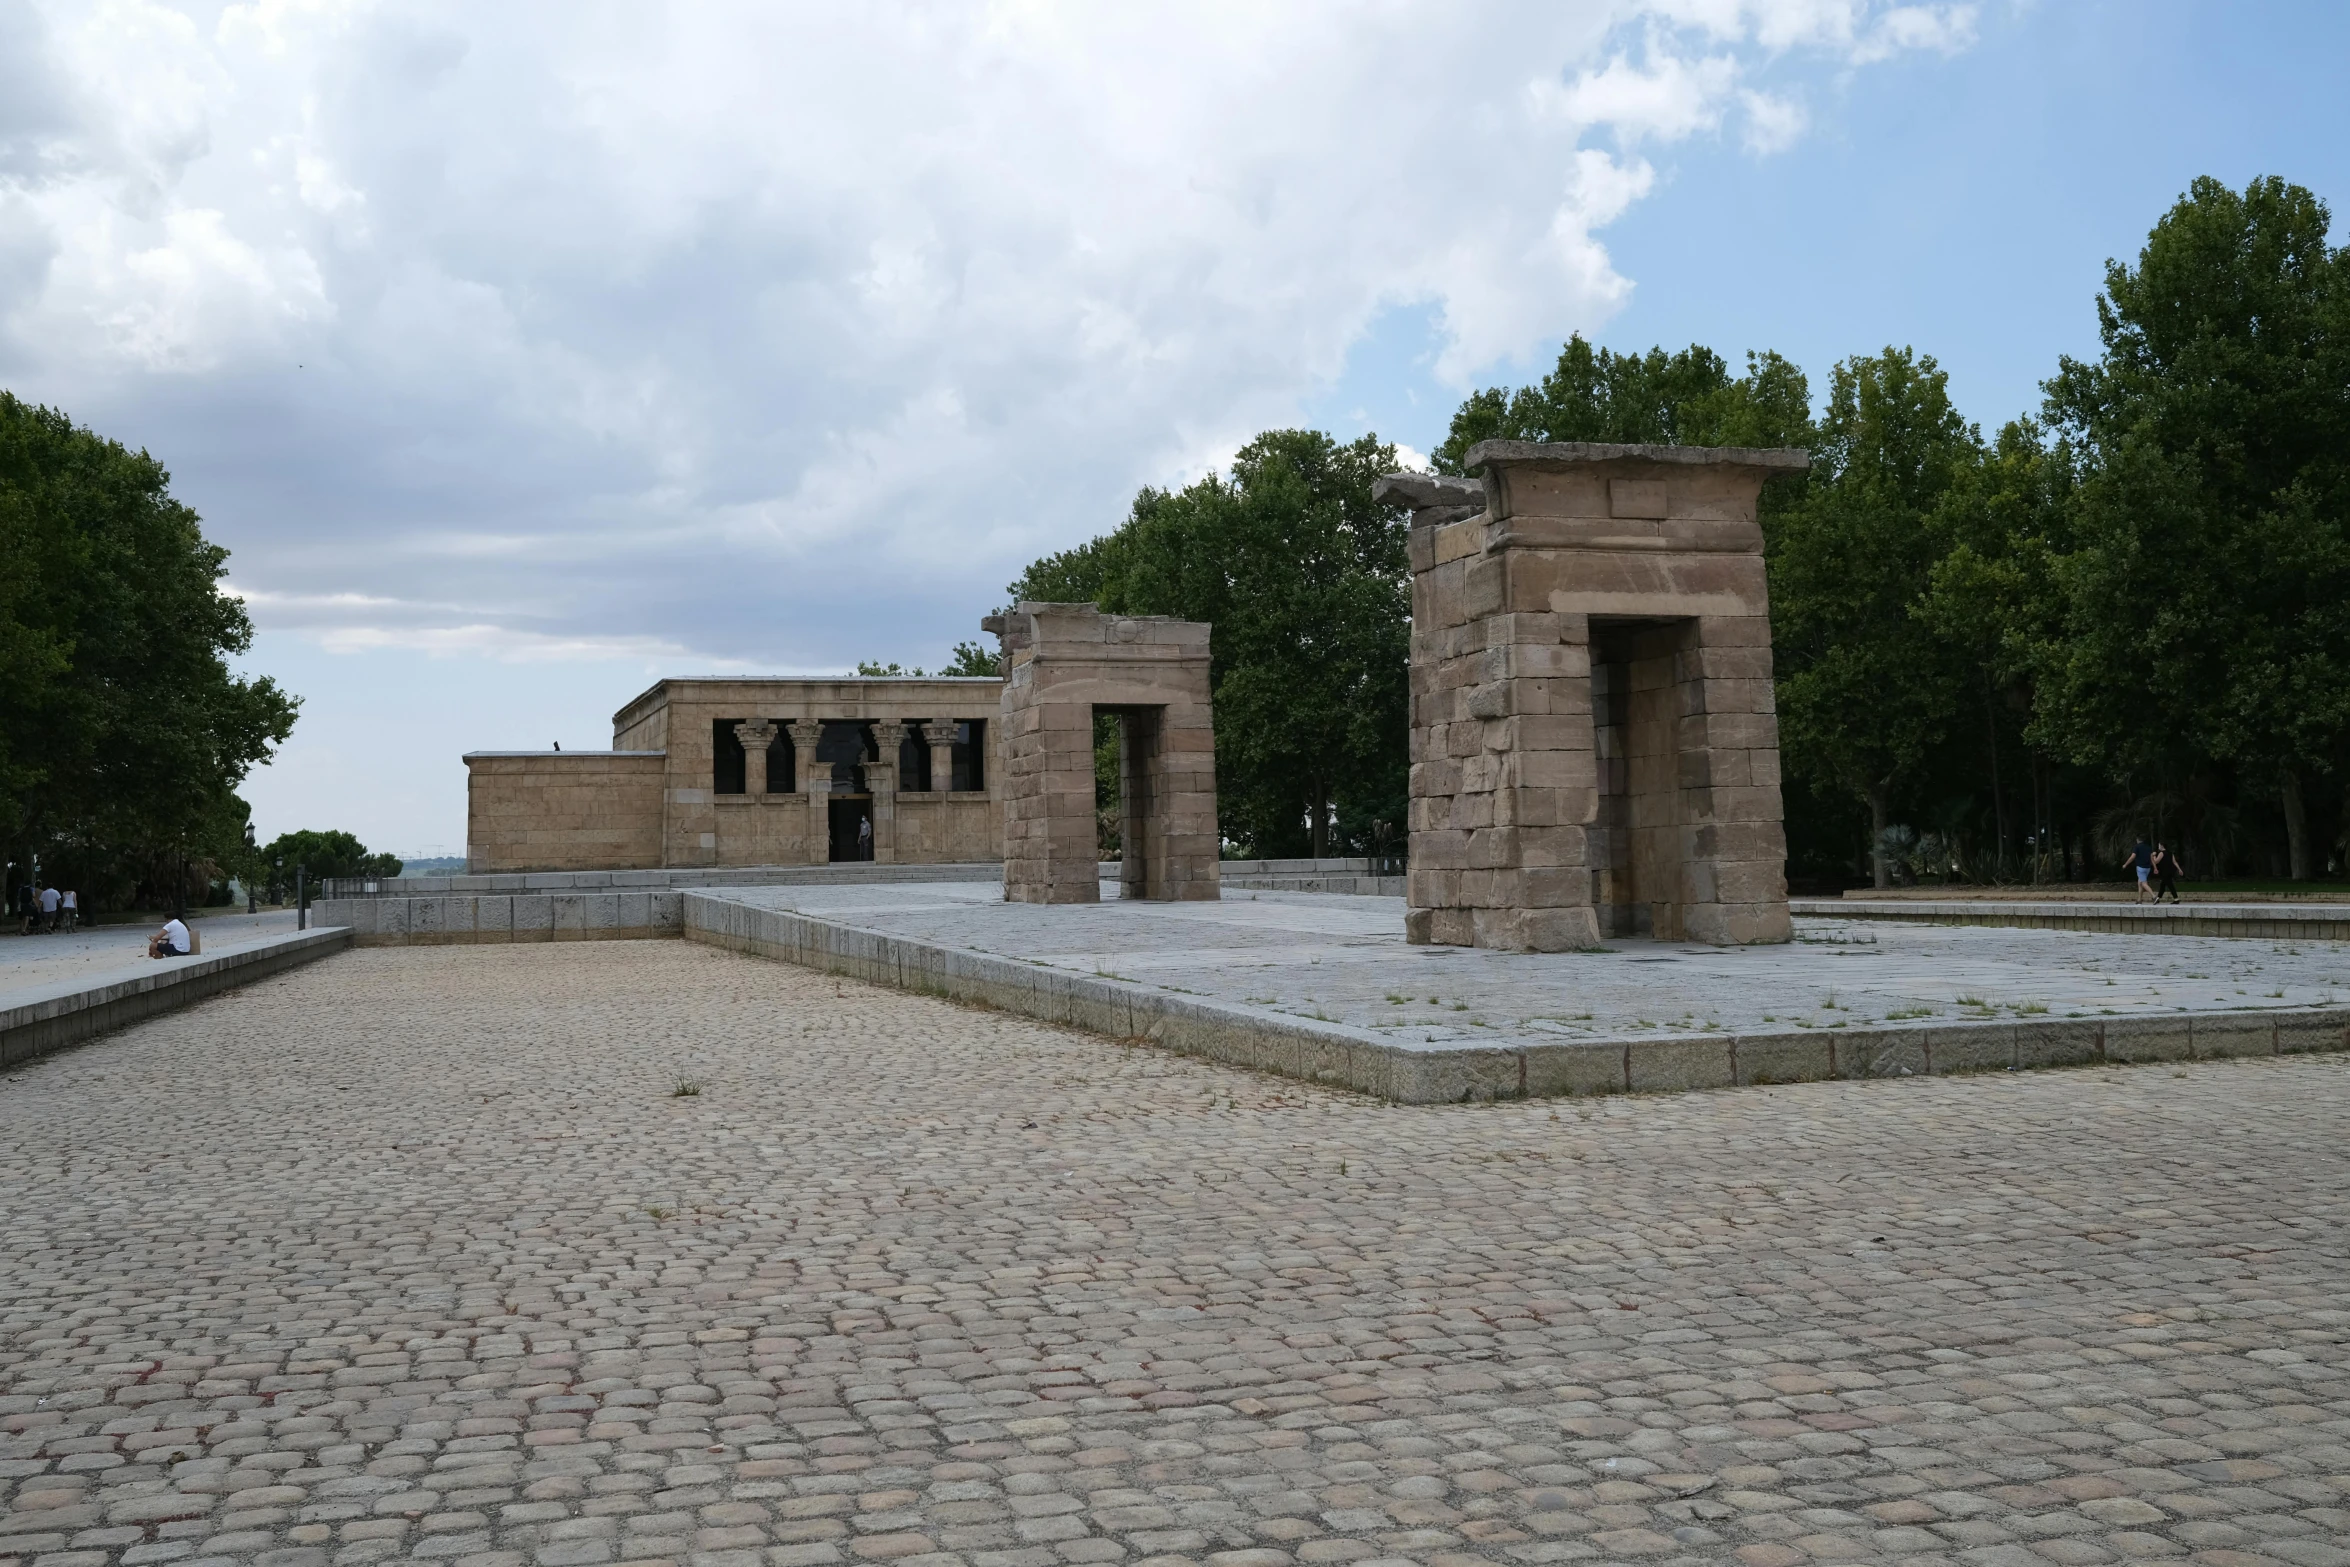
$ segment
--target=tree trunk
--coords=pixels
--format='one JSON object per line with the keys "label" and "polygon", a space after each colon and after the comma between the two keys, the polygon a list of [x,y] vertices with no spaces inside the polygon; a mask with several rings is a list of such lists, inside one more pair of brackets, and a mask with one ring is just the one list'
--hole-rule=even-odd
{"label": "tree trunk", "polygon": [[1883,785],[1871,785],[1867,792],[1871,815],[1871,858],[1874,888],[1884,889],[1890,886],[1890,877],[1884,842],[1887,825],[1887,791]]}
{"label": "tree trunk", "polygon": [[2007,882],[2008,813],[2002,785],[1996,727],[1996,707],[1990,683],[1986,680],[1985,691],[1991,782],[1997,840],[1994,856],[1995,876],[2000,883]]}
{"label": "tree trunk", "polygon": [[2288,839],[2289,876],[2291,880],[2302,881],[2311,879],[2310,852],[2307,812],[2301,781],[2296,771],[2289,769],[2284,773],[2281,792]]}

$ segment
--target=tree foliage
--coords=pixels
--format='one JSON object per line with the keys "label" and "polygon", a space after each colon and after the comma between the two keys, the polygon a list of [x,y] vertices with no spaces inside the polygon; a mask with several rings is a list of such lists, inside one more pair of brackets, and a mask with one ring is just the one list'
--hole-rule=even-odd
{"label": "tree foliage", "polygon": [[1437,471],[1458,474],[1465,451],[1482,440],[1768,447],[1800,444],[1810,425],[1808,384],[1801,370],[1775,353],[1749,353],[1747,374],[1733,379],[1722,356],[1698,344],[1669,355],[1659,346],[1640,356],[1594,348],[1578,334],[1568,339],[1552,372],[1539,384],[1509,392],[1497,387],[1474,392],[1455,413],[1447,437],[1431,455]]}
{"label": "tree foliage", "polygon": [[1849,793],[1871,811],[1874,879],[1881,886],[1890,880],[1882,843],[1897,791],[1912,779],[1948,728],[1957,704],[1951,647],[1916,610],[1943,548],[1933,514],[1977,458],[1978,438],[1949,402],[1946,377],[1932,359],[1889,348],[1878,356],[1846,360],[1835,367],[1826,411],[1813,440],[1815,470],[1800,502],[1770,519],[1768,546],[1782,743],[1787,759],[1813,783]]}
{"label": "tree foliage", "polygon": [[303,830],[280,835],[258,851],[256,873],[274,886],[291,886],[296,868],[301,867],[313,885],[322,878],[386,878],[400,876],[404,864],[400,857],[387,853],[371,853],[353,833],[337,830],[321,831]]}
{"label": "tree foliage", "polygon": [[1174,491],[1145,489],[1116,531],[1036,563],[1008,589],[1015,600],[1099,603],[1106,611],[1209,621],[1221,819],[1226,835],[1255,854],[1282,855],[1368,849],[1401,838],[1407,775],[1409,592],[1403,513],[1372,501],[1371,484],[1396,466],[1394,448],[1370,436],[1343,445],[1318,431],[1267,431],[1239,451],[1230,470]]}
{"label": "tree foliage", "polygon": [[227,552],[203,538],[197,514],[171,497],[163,465],[75,425],[64,414],[0,393],[0,822],[13,853],[67,861],[91,903],[118,902],[177,879],[185,860],[225,863],[241,849],[246,810],[233,791],[289,734],[299,703],[266,678],[238,678],[226,658],[249,647],[252,631],[241,602],[218,591]]}
{"label": "tree foliage", "polygon": [[2052,586],[2061,604],[2060,632],[2039,645],[2040,737],[2068,756],[2142,774],[2177,765],[2182,742],[2275,791],[2286,819],[2293,875],[2310,875],[2315,848],[2307,803],[2322,779],[2337,797],[2350,757],[2350,321],[2350,260],[2328,244],[2329,212],[2308,190],[2267,177],[2238,192],[2204,178],[2156,225],[2135,267],[2110,262],[2098,307],[2103,353],[2093,364],[2066,359],[2047,387],[2050,425],[2078,448],[2083,470],[2068,549],[2053,563]]}

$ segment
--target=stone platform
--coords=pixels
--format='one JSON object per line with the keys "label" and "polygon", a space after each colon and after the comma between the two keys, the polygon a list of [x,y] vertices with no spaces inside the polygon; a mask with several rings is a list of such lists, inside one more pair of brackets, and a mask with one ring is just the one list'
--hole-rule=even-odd
{"label": "stone platform", "polygon": [[726,889],[682,895],[688,937],[1409,1102],[1626,1091],[2350,1048],[2350,958],[2332,945],[2183,937],[2152,944],[2068,931],[2018,932],[1804,918],[1792,946],[1725,949],[1627,938],[1589,954],[1534,954],[1405,944],[1399,898],[1239,892],[1216,904],[1008,905],[982,884]]}
{"label": "stone platform", "polygon": [[2101,899],[1999,899],[1970,898],[1792,899],[1790,909],[1797,915],[1959,925],[2131,934],[2245,937],[2286,941],[2350,941],[2350,904],[2301,901],[2206,901],[2163,904]]}

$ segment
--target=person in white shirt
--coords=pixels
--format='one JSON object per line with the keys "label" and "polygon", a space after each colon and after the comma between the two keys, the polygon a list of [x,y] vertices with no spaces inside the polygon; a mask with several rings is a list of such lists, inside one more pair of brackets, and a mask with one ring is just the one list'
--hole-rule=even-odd
{"label": "person in white shirt", "polygon": [[175,917],[168,921],[150,942],[149,951],[150,958],[162,958],[190,955],[193,946],[189,930],[179,918]]}
{"label": "person in white shirt", "polygon": [[60,893],[53,885],[43,888],[40,894],[40,907],[43,925],[53,932],[58,926],[57,916],[60,905]]}
{"label": "person in white shirt", "polygon": [[62,893],[61,912],[64,929],[70,932],[78,926],[78,894],[76,890],[68,889]]}

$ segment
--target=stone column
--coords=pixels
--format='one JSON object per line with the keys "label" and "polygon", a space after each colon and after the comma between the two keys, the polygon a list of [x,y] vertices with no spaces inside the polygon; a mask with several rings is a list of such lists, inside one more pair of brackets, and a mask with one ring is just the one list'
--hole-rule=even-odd
{"label": "stone column", "polygon": [[746,797],[765,796],[769,791],[767,752],[778,731],[775,723],[761,719],[736,723],[733,732],[744,750],[746,762]]}
{"label": "stone column", "polygon": [[955,720],[935,720],[921,726],[921,737],[929,747],[931,755],[931,775],[933,792],[949,792],[952,788],[952,749],[959,727]]}
{"label": "stone column", "polygon": [[821,733],[821,723],[813,719],[791,720],[786,726],[793,743],[800,790],[808,799],[808,822],[805,857],[807,863],[818,864],[829,862],[829,813],[830,769],[815,760]]}
{"label": "stone column", "polygon": [[876,748],[884,754],[863,764],[871,797],[869,807],[873,829],[873,855],[875,863],[895,863],[895,801],[898,759],[897,737],[903,732],[899,725],[885,720],[876,725]]}

